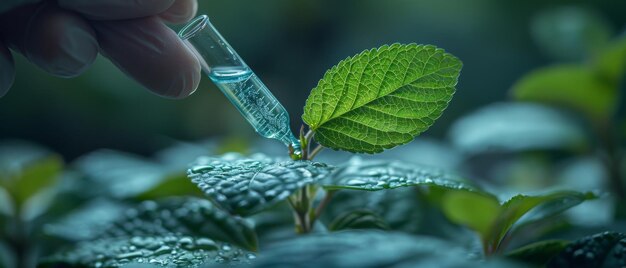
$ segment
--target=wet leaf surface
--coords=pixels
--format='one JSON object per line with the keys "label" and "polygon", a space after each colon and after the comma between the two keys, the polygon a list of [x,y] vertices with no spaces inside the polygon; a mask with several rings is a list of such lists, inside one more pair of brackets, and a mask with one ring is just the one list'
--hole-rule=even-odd
{"label": "wet leaf surface", "polygon": [[80,240],[111,237],[128,237],[137,236],[141,237],[170,234],[187,235],[198,237],[205,237],[230,243],[249,250],[256,250],[258,241],[253,226],[249,221],[236,216],[232,216],[218,208],[209,201],[204,199],[191,197],[183,198],[174,197],[158,201],[145,201],[133,208],[128,209],[124,206],[114,203],[101,201],[87,206],[63,219],[58,223],[46,226],[46,231],[50,234],[73,240]]}
{"label": "wet leaf surface", "polygon": [[330,173],[333,168],[324,164],[307,161],[280,161],[261,156],[250,158],[244,158],[234,155],[226,155],[222,157],[203,157],[198,159],[188,171],[188,176],[212,201],[231,213],[242,215],[250,215],[272,206],[285,199],[297,190],[307,185],[319,181]]}
{"label": "wet leaf surface", "polygon": [[626,266],[626,235],[622,233],[608,232],[598,234],[583,238],[572,243],[564,249],[561,253],[556,256],[548,263],[547,267],[579,267],[583,268],[600,267],[604,268],[615,267],[622,267]]}
{"label": "wet leaf surface", "polygon": [[165,235],[167,236],[156,236],[113,238],[108,238],[78,243],[74,248],[45,259],[39,266],[44,267],[119,267],[123,265],[144,263],[162,267],[198,267],[203,264],[212,263],[246,263],[251,259],[255,259],[256,255],[223,243],[206,238],[186,236]]}
{"label": "wet leaf surface", "polygon": [[371,160],[362,160],[358,157],[354,157],[349,161],[339,166],[334,173],[330,175],[328,179],[322,182],[325,189],[332,190],[345,189],[375,191],[402,187],[419,186],[430,186],[456,189],[475,190],[476,188],[467,183],[462,182],[459,177],[448,173],[440,169],[405,163],[397,161]]}

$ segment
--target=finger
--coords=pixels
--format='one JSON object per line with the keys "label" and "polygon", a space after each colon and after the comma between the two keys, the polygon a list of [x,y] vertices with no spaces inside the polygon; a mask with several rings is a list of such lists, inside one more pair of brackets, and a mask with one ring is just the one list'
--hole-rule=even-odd
{"label": "finger", "polygon": [[112,20],[138,18],[150,16],[159,14],[167,10],[176,0],[91,0],[58,0],[58,3],[61,7],[73,10],[82,14],[90,19],[97,20]]}
{"label": "finger", "polygon": [[178,24],[186,22],[192,19],[195,15],[197,11],[198,7],[197,0],[176,0],[166,11],[159,15],[159,17],[166,21],[171,23]]}
{"label": "finger", "polygon": [[4,96],[8,91],[12,85],[14,81],[15,75],[15,70],[13,61],[11,53],[7,47],[6,47],[0,41],[0,97]]}
{"label": "finger", "polygon": [[14,47],[30,61],[34,63],[44,70],[54,75],[62,77],[74,77],[85,71],[94,61],[98,52],[98,46],[93,29],[80,17],[70,11],[64,10],[51,4],[40,5],[34,12],[28,10],[10,15],[3,19],[2,23],[8,23],[13,29],[6,31],[5,40],[10,46]]}
{"label": "finger", "polygon": [[167,27],[156,17],[119,21],[99,21],[93,23],[103,54],[123,71],[152,91],[159,95],[174,98],[180,98],[188,96],[197,88],[200,78],[200,67],[198,61],[172,30]]}

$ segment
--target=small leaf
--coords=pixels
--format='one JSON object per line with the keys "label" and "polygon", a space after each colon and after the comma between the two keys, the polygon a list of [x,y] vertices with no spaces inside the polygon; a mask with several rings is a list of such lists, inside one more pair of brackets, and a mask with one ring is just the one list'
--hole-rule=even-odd
{"label": "small leaf", "polygon": [[585,131],[574,119],[557,109],[542,105],[529,103],[496,103],[482,108],[461,118],[452,125],[449,135],[452,142],[457,148],[469,153],[481,153],[485,151],[512,152],[531,150],[562,149],[573,150],[584,148],[587,142]]}
{"label": "small leaf", "polygon": [[38,267],[116,267],[127,264],[140,263],[154,264],[163,267],[198,267],[204,264],[219,263],[247,263],[249,259],[256,257],[252,254],[223,243],[217,242],[207,238],[186,236],[169,235],[161,236],[108,238],[78,243],[74,248],[45,259]]}
{"label": "small leaf", "polygon": [[185,198],[174,197],[161,200],[157,202],[151,201],[144,201],[135,208],[128,209],[115,203],[97,201],[63,219],[58,223],[46,226],[46,231],[50,234],[72,239],[89,239],[113,237],[126,237],[139,236],[143,237],[168,235],[172,233],[197,237],[205,237],[234,244],[242,248],[253,250],[257,250],[257,239],[255,231],[248,221],[239,217],[233,217],[215,207],[212,203],[207,200],[189,197]]}
{"label": "small leaf", "polygon": [[517,195],[502,204],[502,211],[492,227],[491,237],[485,239],[497,248],[500,242],[514,225],[522,226],[531,222],[554,215],[583,202],[587,200],[596,198],[596,195],[592,193],[583,193],[571,191],[560,191],[547,194],[530,196],[528,195]]}
{"label": "small leaf", "polygon": [[329,174],[332,168],[324,164],[307,161],[275,161],[263,156],[258,156],[254,158],[243,158],[235,156],[226,155],[220,158],[203,157],[198,159],[188,171],[189,178],[218,205],[233,214],[246,215],[254,214],[275,204],[285,199],[297,190],[309,184],[315,183]]}
{"label": "small leaf", "polygon": [[440,203],[444,213],[448,219],[455,223],[460,224],[476,231],[483,237],[487,237],[492,230],[493,223],[500,213],[500,205],[498,199],[491,195],[477,192],[467,191],[447,191],[444,194]]}
{"label": "small leaf", "polygon": [[434,46],[410,44],[408,45],[395,44],[374,49],[368,50],[342,61],[327,72],[312,91],[306,103],[302,119],[315,133],[315,139],[322,145],[333,149],[364,153],[376,153],[408,142],[431,126],[447,106],[453,95],[462,64],[457,58]]}
{"label": "small leaf", "polygon": [[553,257],[561,252],[568,246],[569,242],[564,240],[549,240],[545,241],[542,241],[530,244],[514,250],[506,254],[507,258],[531,264],[540,267],[544,267]]}
{"label": "small leaf", "polygon": [[572,243],[568,246],[561,253],[556,256],[548,263],[547,267],[566,267],[599,268],[622,267],[626,266],[626,235],[621,233],[609,232],[602,233],[583,238]]}
{"label": "small leaf", "polygon": [[332,190],[345,189],[375,191],[387,189],[392,189],[400,187],[421,186],[428,186],[458,189],[475,190],[475,188],[465,183],[461,182],[459,178],[453,175],[446,173],[439,169],[421,166],[416,164],[411,164],[395,161],[373,160],[361,160],[361,158],[355,157],[349,161],[338,167],[336,171],[330,175],[328,179],[322,182],[325,189]]}
{"label": "small leaf", "polygon": [[347,212],[341,215],[334,220],[329,226],[329,230],[334,231],[349,229],[376,229],[387,230],[391,228],[389,226],[381,216],[370,210],[365,209],[361,209]]}
{"label": "small leaf", "polygon": [[563,106],[577,111],[593,120],[606,120],[614,113],[618,103],[617,92],[617,86],[600,79],[591,68],[579,65],[557,65],[536,70],[526,75],[514,85],[512,91],[515,98],[519,100],[528,101],[536,101]]}
{"label": "small leaf", "polygon": [[599,76],[600,76],[608,82],[617,86],[623,78],[626,73],[626,37],[621,37],[613,41],[593,60],[593,65]]}

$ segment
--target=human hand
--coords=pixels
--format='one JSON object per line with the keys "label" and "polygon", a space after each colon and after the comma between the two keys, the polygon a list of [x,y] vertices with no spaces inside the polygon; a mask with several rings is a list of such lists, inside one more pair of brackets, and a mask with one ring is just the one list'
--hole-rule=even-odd
{"label": "human hand", "polygon": [[60,77],[75,77],[84,72],[94,61],[98,53],[104,55],[120,69],[153,92],[159,95],[172,98],[180,98],[188,96],[197,88],[200,78],[200,66],[197,60],[172,30],[163,23],[182,23],[191,19],[197,11],[197,0],[57,0],[25,5],[0,13],[0,97],[7,93],[14,80],[15,70],[10,50],[23,54],[27,59],[47,72]]}

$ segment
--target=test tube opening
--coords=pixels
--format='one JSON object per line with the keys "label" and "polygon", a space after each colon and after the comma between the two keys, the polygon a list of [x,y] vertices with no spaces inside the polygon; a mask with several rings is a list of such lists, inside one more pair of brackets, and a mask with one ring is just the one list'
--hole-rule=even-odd
{"label": "test tube opening", "polygon": [[184,28],[179,31],[178,36],[183,40],[185,40],[194,37],[196,34],[207,26],[209,22],[209,19],[207,15],[202,15],[195,18],[187,24]]}

